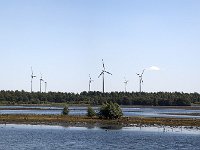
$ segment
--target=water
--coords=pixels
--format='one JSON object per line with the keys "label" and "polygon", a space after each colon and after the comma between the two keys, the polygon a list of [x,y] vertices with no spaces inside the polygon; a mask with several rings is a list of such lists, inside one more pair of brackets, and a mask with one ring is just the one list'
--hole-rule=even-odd
{"label": "water", "polygon": [[[174,115],[174,113],[177,114],[188,113],[186,114],[195,113],[200,113],[200,109],[183,109],[165,108],[155,108],[157,107],[146,108],[140,107],[142,108],[136,108],[132,107],[130,108],[122,108],[124,116],[133,116],[152,117],[157,117],[183,118],[193,118],[200,119],[200,116],[182,115]],[[31,109],[29,110],[0,110],[0,114],[61,114],[63,108],[61,107],[55,107],[37,106],[0,106],[0,108],[9,109]],[[69,115],[86,115],[87,113],[87,107],[77,107],[73,106],[75,107],[69,107],[70,110]],[[98,111],[99,107],[94,107],[97,113]],[[37,110],[32,110],[35,108]]]}
{"label": "water", "polygon": [[[200,110],[182,109],[166,108],[159,108],[153,107],[151,108],[124,108],[122,109],[124,114],[124,116],[134,116],[151,117],[157,117],[174,118],[191,118],[200,119],[200,116],[194,116],[188,114],[194,113],[200,113]],[[134,109],[136,109],[139,111],[134,111]],[[187,114],[189,115],[181,115],[183,114]],[[175,115],[175,114],[179,114],[180,115]]]}
{"label": "water", "polygon": [[145,149],[152,150],[181,149],[200,149],[199,137],[200,139],[200,131],[196,129],[186,129],[174,128],[173,130],[169,127],[165,127],[165,132],[163,127],[128,127],[117,130],[109,130],[101,129],[96,127],[92,128],[80,127],[66,127],[56,126],[34,125],[18,125],[13,124],[9,125],[0,125],[0,150],[14,150],[18,149],[23,150],[60,150],[72,150],[84,149],[91,150],[97,149],[108,150],[114,150],[121,149],[119,150],[132,149],[141,150]]}

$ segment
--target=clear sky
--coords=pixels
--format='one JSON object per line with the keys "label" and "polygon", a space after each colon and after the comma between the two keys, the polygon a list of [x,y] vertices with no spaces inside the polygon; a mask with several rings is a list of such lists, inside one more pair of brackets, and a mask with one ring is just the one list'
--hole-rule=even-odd
{"label": "clear sky", "polygon": [[89,73],[94,81],[91,88],[96,91],[102,90],[102,78],[97,78],[102,69],[101,59],[104,59],[106,69],[114,75],[105,75],[105,91],[109,92],[114,91],[124,91],[124,76],[129,82],[126,89],[129,91],[138,91],[139,87],[139,80],[135,73],[141,73],[143,69],[152,66],[160,67],[160,71],[153,71],[147,70],[144,74],[143,78],[144,82],[143,87],[143,91],[149,92],[166,91],[171,92],[175,91],[186,92],[200,92],[200,1],[198,0],[8,0],[0,1],[0,2],[0,86],[0,90],[23,90],[30,91],[31,65],[37,77],[33,81],[33,87],[34,91],[39,91],[39,83],[40,71],[43,75],[43,77],[48,83],[48,91],[76,92],[87,91],[88,87]]}

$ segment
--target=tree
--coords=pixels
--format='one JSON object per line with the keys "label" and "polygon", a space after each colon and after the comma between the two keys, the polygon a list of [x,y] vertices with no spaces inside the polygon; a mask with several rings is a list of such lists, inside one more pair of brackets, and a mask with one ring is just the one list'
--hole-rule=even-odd
{"label": "tree", "polygon": [[90,105],[87,110],[87,116],[89,117],[93,117],[97,114],[96,113],[92,107]]}
{"label": "tree", "polygon": [[101,106],[100,110],[99,115],[100,118],[113,119],[118,119],[123,116],[122,110],[121,110],[120,106],[116,103],[108,102],[110,103],[105,103]]}
{"label": "tree", "polygon": [[64,115],[68,115],[69,111],[68,106],[66,104],[65,107],[64,106],[62,114]]}
{"label": "tree", "polygon": [[191,102],[189,100],[185,99],[176,99],[175,104],[177,106],[191,106]]}
{"label": "tree", "polygon": [[119,92],[103,93],[94,91],[87,92],[83,92],[79,94],[72,93],[54,92],[43,93],[37,92],[31,92],[33,93],[22,91],[6,91],[2,90],[1,92],[0,90],[0,103],[5,104],[28,104],[57,103],[80,104],[101,105],[107,101],[112,101],[113,103],[116,102],[121,105],[143,105],[166,106],[189,106],[193,103],[200,103],[200,95],[199,93],[165,92],[159,92],[149,93],[141,92],[143,93],[135,92],[130,92],[132,93],[126,92]]}

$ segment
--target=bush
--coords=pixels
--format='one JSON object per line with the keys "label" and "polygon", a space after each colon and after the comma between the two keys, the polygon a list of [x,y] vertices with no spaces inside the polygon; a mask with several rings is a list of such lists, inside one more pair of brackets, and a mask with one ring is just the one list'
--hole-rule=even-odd
{"label": "bush", "polygon": [[92,107],[90,105],[87,110],[87,115],[88,117],[92,117],[96,115],[96,113]]}
{"label": "bush", "polygon": [[68,106],[66,104],[65,107],[64,106],[62,114],[64,115],[68,115],[69,111]]}
{"label": "bush", "polygon": [[120,107],[117,103],[113,103],[112,102],[108,103],[104,103],[101,107],[100,109],[99,116],[100,118],[113,119],[118,119],[123,116],[123,115],[122,111]]}

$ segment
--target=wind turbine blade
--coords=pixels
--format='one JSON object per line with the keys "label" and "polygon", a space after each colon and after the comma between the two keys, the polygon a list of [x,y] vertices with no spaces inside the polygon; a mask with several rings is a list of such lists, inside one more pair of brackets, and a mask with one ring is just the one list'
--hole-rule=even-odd
{"label": "wind turbine blade", "polygon": [[89,73],[89,81],[91,84],[92,79]]}
{"label": "wind turbine blade", "polygon": [[107,73],[111,75],[113,75],[109,72],[105,71]]}
{"label": "wind turbine blade", "polygon": [[105,67],[103,59],[102,60],[103,68],[105,71]]}
{"label": "wind turbine blade", "polygon": [[31,75],[33,78],[33,70],[31,66]]}
{"label": "wind turbine blade", "polygon": [[146,69],[144,69],[141,75],[143,75],[145,70]]}
{"label": "wind turbine blade", "polygon": [[98,78],[105,72],[102,71],[100,75],[99,74]]}
{"label": "wind turbine blade", "polygon": [[41,80],[42,78],[42,73],[40,73],[41,75]]}

